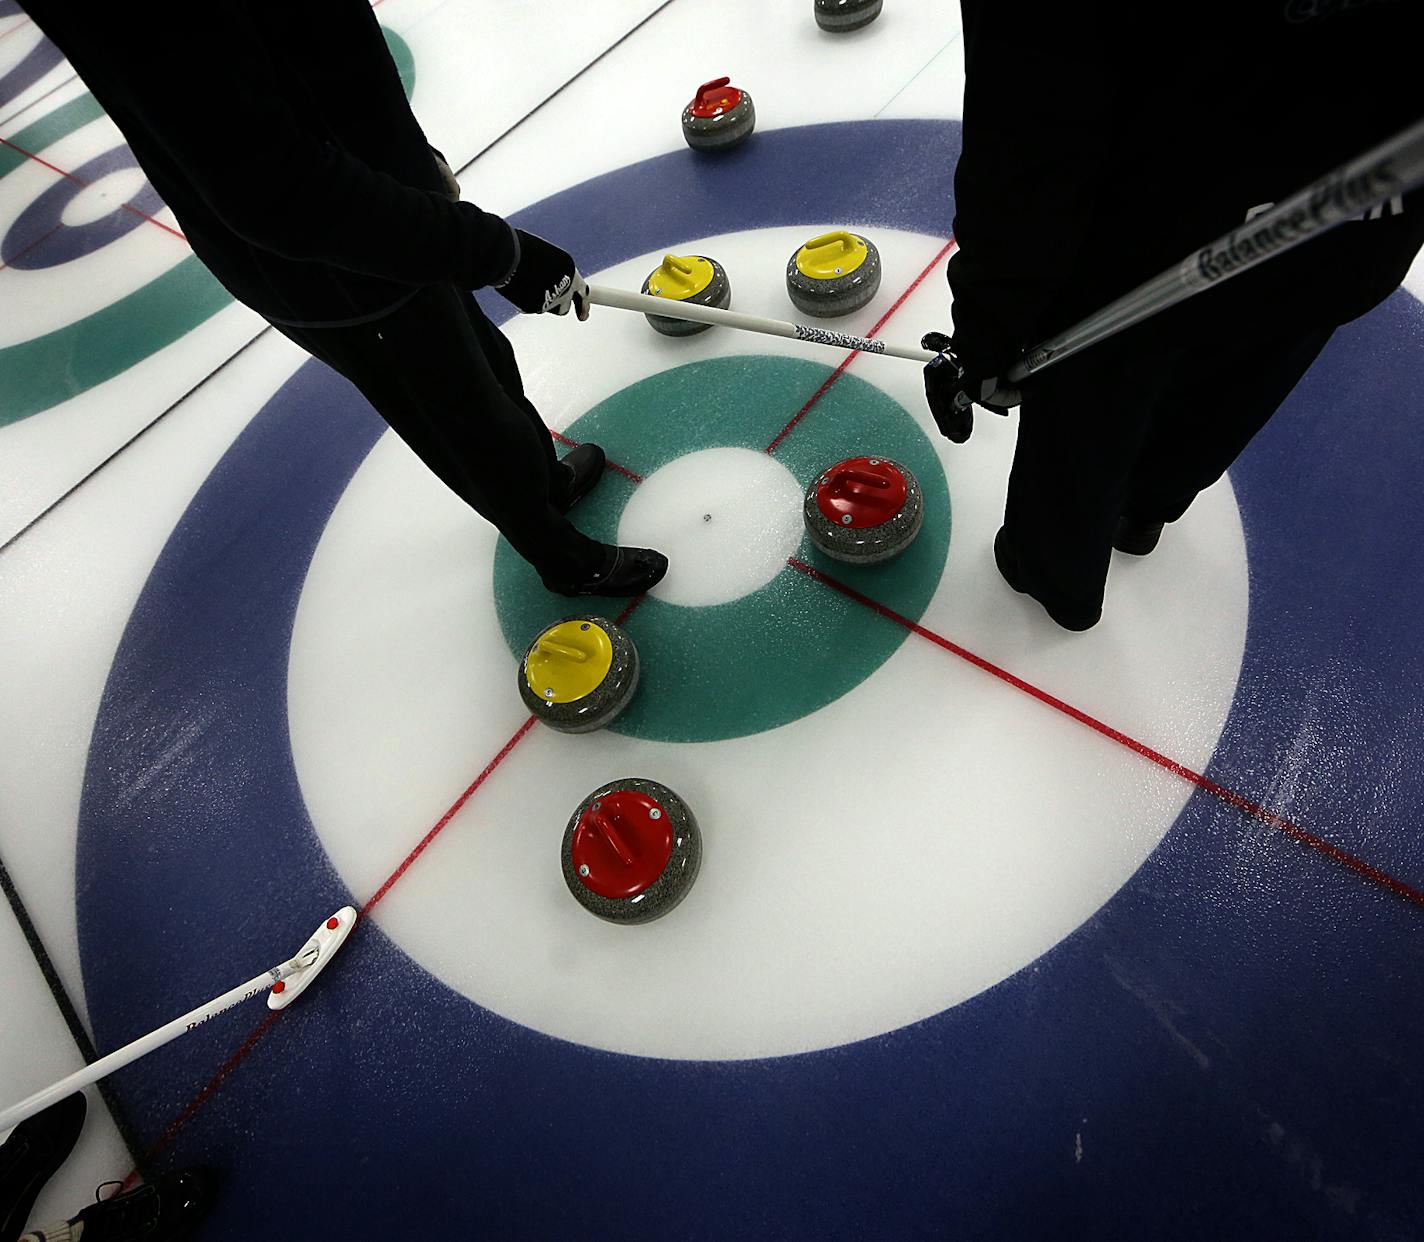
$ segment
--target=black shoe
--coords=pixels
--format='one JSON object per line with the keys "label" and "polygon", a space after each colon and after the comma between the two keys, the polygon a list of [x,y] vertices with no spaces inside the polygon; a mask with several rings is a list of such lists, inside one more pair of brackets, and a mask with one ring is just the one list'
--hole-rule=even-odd
{"label": "black shoe", "polygon": [[605,468],[606,458],[602,449],[595,444],[585,443],[575,447],[558,463],[551,502],[560,513],[566,513],[594,488],[601,478]]}
{"label": "black shoe", "polygon": [[1114,548],[1125,553],[1138,556],[1145,556],[1154,550],[1164,529],[1164,522],[1144,522],[1124,514],[1120,518],[1113,542]]}
{"label": "black shoe", "polygon": [[215,1190],[215,1179],[210,1171],[202,1168],[191,1168],[156,1176],[152,1181],[131,1191],[97,1202],[81,1211],[76,1220],[84,1225],[82,1236],[87,1242],[165,1242],[186,1237],[211,1209]]}
{"label": "black shoe", "polygon": [[562,582],[545,578],[544,585],[550,591],[570,597],[587,595],[610,596],[637,596],[645,593],[662,580],[668,569],[667,558],[654,550],[605,545],[605,568],[583,580]]}
{"label": "black shoe", "polygon": [[1081,632],[1093,627],[1100,620],[1101,614],[1100,610],[1090,616],[1067,614],[1047,605],[1023,585],[1019,567],[1008,539],[1006,528],[1001,527],[996,535],[993,546],[996,565],[1002,577],[1016,592],[1029,595],[1042,605],[1052,620],[1062,628],[1076,632]]}
{"label": "black shoe", "polygon": [[43,1186],[72,1152],[82,1129],[87,1107],[84,1094],[75,1092],[17,1125],[0,1150],[0,1239],[17,1238],[23,1233],[28,1217]]}

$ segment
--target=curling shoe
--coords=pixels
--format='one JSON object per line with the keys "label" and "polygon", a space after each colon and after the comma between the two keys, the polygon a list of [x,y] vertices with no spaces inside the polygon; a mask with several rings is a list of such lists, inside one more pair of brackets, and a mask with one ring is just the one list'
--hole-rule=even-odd
{"label": "curling shoe", "polygon": [[135,1189],[95,1203],[84,1209],[72,1224],[82,1224],[81,1242],[169,1242],[187,1237],[207,1214],[215,1198],[215,1178],[209,1170],[195,1167],[156,1176],[153,1180]]}
{"label": "curling shoe", "polygon": [[584,443],[573,448],[556,466],[551,503],[561,513],[566,513],[596,486],[604,473],[606,462],[604,451],[596,444]]}
{"label": "curling shoe", "polygon": [[667,572],[669,562],[661,553],[648,549],[604,545],[604,563],[597,572],[581,580],[559,580],[543,578],[544,585],[549,591],[571,597],[591,596],[628,597],[642,595],[660,582]]}
{"label": "curling shoe", "polygon": [[20,1237],[42,1187],[70,1155],[81,1132],[87,1109],[85,1095],[77,1092],[60,1100],[18,1124],[0,1149],[0,1240]]}

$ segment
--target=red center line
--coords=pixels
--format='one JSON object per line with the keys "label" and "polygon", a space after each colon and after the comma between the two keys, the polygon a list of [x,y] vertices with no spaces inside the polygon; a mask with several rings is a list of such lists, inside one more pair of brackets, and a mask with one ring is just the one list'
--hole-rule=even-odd
{"label": "red center line", "polygon": [[[359,934],[361,924],[472,797],[531,730],[537,719],[531,715],[509,739],[498,753],[460,795],[361,908],[354,934]],[[145,1160],[151,1161],[168,1146],[188,1122],[255,1048],[285,1010],[271,1012],[249,1034],[241,1045],[223,1064],[146,1153]],[[138,1177],[137,1170],[132,1170],[125,1180],[125,1188]],[[639,601],[635,600],[623,614],[628,615]]]}
{"label": "red center line", "polygon": [[[355,934],[359,934],[361,924],[404,876],[418,859],[535,725],[537,719],[531,715],[508,740],[500,751],[460,795],[361,908]],[[255,1028],[147,1152],[145,1158],[150,1161],[170,1143],[187,1123],[256,1046],[285,1010],[272,1012]],[[616,624],[623,625],[647,596],[639,596],[630,600],[616,619]],[[124,1189],[138,1176],[135,1169],[125,1180]]]}
{"label": "red center line", "polygon": [[[859,355],[860,351],[850,351],[834,371],[773,440],[765,451],[772,455]],[[941,249],[874,325],[866,336],[872,340],[956,245],[955,239],[951,236]]]}
{"label": "red center line", "polygon": [[[249,1034],[244,1041],[223,1064],[206,1085],[188,1104],[147,1152],[145,1159],[149,1161],[167,1146],[235,1070],[264,1036],[288,1010],[278,1010],[270,1012]],[[139,1177],[138,1170],[134,1169],[125,1177],[118,1193],[128,1190]]]}
{"label": "red center line", "polygon": [[[8,147],[33,161],[82,187],[87,188],[94,183],[86,181],[4,138],[0,138],[0,145]],[[123,203],[121,208],[186,242],[186,238],[183,233],[128,203]]]}
{"label": "red center line", "polygon": [[536,723],[536,718],[531,715],[510,738],[504,746],[411,851],[360,910],[359,916],[363,921],[382,900],[475,793],[503,762]]}
{"label": "red center line", "polygon": [[1424,893],[1216,782],[942,636],[913,621],[812,566],[791,557],[790,567],[960,658],[1178,776],[1247,815],[1287,835],[1411,903],[1424,907]]}
{"label": "red center line", "polygon": [[14,254],[9,262],[0,262],[0,271],[5,270],[21,258],[35,249],[62,228],[64,224],[60,223],[55,226]]}

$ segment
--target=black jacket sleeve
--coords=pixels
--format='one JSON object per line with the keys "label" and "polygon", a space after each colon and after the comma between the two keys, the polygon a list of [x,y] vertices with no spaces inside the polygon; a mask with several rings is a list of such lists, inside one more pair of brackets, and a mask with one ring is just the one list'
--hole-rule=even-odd
{"label": "black jacket sleeve", "polygon": [[979,379],[999,375],[1034,341],[1028,339],[1046,305],[1058,292],[1080,248],[1105,157],[1104,122],[1113,96],[1094,5],[1068,6],[1025,0],[961,0],[966,68],[963,148],[955,173],[955,235],[959,248],[947,266],[952,293],[955,350],[968,375]]}
{"label": "black jacket sleeve", "polygon": [[[242,77],[190,59],[168,70],[152,91],[136,94],[136,110],[166,142],[212,210],[245,240],[289,258],[321,261],[356,272],[419,285],[450,281],[470,289],[504,280],[515,260],[511,228],[499,217],[466,202],[452,202],[442,194],[409,187],[301,127],[285,102],[252,30],[251,9],[226,2],[204,5],[203,20],[224,52],[223,64],[242,63]],[[181,123],[183,115],[203,119],[203,124]]]}
{"label": "black jacket sleeve", "polygon": [[[285,95],[291,87],[258,34],[262,10],[225,0],[211,0],[201,7],[202,45],[196,43],[186,8],[160,0],[152,24],[129,17],[105,32],[109,43],[89,53],[96,71],[117,84],[123,106],[122,127],[136,123],[180,165],[193,191],[228,228],[252,245],[290,259],[318,261],[353,272],[413,285],[451,282],[473,289],[504,280],[515,262],[513,231],[503,219],[466,202],[453,202],[437,191],[415,188],[378,169],[314,128],[310,114],[299,116]],[[361,20],[375,21],[363,2]]]}

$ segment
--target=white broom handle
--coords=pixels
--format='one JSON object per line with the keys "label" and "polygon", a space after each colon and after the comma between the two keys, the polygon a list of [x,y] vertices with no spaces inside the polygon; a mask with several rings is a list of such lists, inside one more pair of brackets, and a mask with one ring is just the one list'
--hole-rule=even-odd
{"label": "white broom handle", "polygon": [[36,1093],[0,1114],[0,1134],[61,1099],[126,1066],[238,1004],[264,993],[275,983],[290,976],[298,967],[294,959],[259,975],[131,1043],[95,1061],[51,1086]]}
{"label": "white broom handle", "polygon": [[650,295],[625,291],[593,284],[589,288],[590,303],[652,315],[732,328],[839,348],[900,358],[926,363],[938,355],[923,349],[891,344],[879,339],[867,338],[807,325],[778,320]]}

